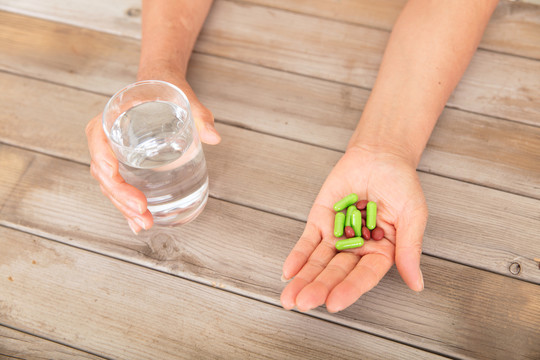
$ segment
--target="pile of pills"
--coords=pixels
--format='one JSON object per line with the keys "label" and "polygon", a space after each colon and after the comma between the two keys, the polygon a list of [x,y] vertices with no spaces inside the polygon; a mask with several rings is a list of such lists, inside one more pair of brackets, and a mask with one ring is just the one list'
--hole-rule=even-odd
{"label": "pile of pills", "polygon": [[[335,245],[337,250],[342,250],[360,247],[364,245],[364,240],[381,240],[384,236],[384,232],[382,228],[376,226],[377,206],[375,202],[366,200],[359,200],[358,196],[353,193],[345,197],[334,204],[333,208],[336,213],[334,221],[334,237],[339,238],[345,235],[346,239],[337,241]],[[342,210],[346,210],[345,214]]]}

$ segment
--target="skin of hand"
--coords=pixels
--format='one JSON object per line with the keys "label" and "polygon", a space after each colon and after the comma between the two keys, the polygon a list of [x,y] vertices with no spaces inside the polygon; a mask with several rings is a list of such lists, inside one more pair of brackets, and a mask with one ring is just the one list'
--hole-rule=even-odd
{"label": "skin of hand", "polygon": [[[359,123],[351,138],[347,151],[330,173],[312,207],[303,233],[283,264],[283,280],[291,280],[281,293],[281,303],[286,310],[295,307],[301,311],[308,311],[325,303],[329,312],[341,311],[356,301],[360,296],[374,287],[395,262],[401,277],[412,290],[420,291],[425,287],[420,265],[422,239],[427,220],[427,206],[416,172],[420,158],[435,124],[452,92],[465,70],[476,49],[491,15],[498,2],[494,0],[480,0],[473,2],[465,0],[443,1],[409,0],[393,28],[376,81]],[[377,224],[385,231],[385,238],[379,241],[367,240],[362,247],[341,252],[336,252],[333,226],[335,213],[332,208],[334,203],[350,193],[356,193],[360,198],[378,202]]]}
{"label": "skin of hand", "polygon": [[[195,2],[188,0],[144,0],[143,4],[142,39],[139,69],[137,80],[161,80],[169,82],[180,88],[188,98],[197,129],[202,142],[213,145],[219,143],[221,139],[214,127],[214,118],[210,110],[201,104],[186,79],[188,61],[198,34],[212,4],[212,0],[199,0]],[[91,120],[85,128],[91,157],[91,174],[99,182],[102,191],[125,217],[135,235],[143,229],[148,230],[153,224],[152,214],[147,210],[147,200],[142,192],[125,182],[119,172],[119,163],[110,147],[102,126],[102,115],[100,114]]]}
{"label": "skin of hand", "polygon": [[[288,278],[295,276],[282,292],[281,299],[284,308],[291,309],[295,306],[301,311],[307,311],[326,303],[328,312],[336,312],[344,309],[356,301],[360,296],[374,287],[393,265],[396,252],[405,250],[406,256],[418,257],[411,262],[419,262],[422,238],[427,218],[427,207],[415,169],[410,163],[399,156],[389,153],[376,153],[367,148],[356,147],[348,149],[327,178],[310,212],[304,232],[283,265],[283,277]],[[341,252],[337,252],[334,246],[336,241],[333,232],[334,217],[333,202],[351,193],[359,194],[359,199],[370,199],[378,204],[377,225],[385,230],[385,238],[379,241],[367,240],[362,247]],[[419,291],[423,288],[422,276],[417,276],[418,267],[403,267],[402,275],[412,289]]]}

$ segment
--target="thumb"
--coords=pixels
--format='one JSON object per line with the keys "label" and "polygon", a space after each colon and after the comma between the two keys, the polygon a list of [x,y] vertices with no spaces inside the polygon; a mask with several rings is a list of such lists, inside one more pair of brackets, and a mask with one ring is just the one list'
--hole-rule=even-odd
{"label": "thumb", "polygon": [[221,138],[214,126],[214,117],[211,111],[202,104],[185,78],[177,79],[174,82],[185,94],[189,101],[191,110],[200,139],[204,143],[212,145],[218,144],[221,140]]}
{"label": "thumb", "polygon": [[396,266],[404,282],[414,291],[422,291],[424,287],[423,275],[420,269],[420,261],[422,250],[422,241],[428,215],[426,203],[424,202],[420,206],[416,207],[413,211],[409,211],[401,217],[400,216],[396,230],[396,252],[395,254]]}
{"label": "thumb", "polygon": [[211,111],[196,100],[192,104],[192,111],[195,121],[196,126],[201,140],[204,143],[212,145],[218,144],[221,140],[221,138],[214,126],[214,117]]}

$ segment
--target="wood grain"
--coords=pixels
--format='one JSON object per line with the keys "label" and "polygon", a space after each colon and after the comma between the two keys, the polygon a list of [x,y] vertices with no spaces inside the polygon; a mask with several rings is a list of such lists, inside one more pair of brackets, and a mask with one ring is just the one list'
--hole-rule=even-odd
{"label": "wood grain", "polygon": [[79,0],[64,1],[60,0],[50,0],[46,2],[30,0],[0,0],[0,9],[6,11],[29,16],[36,17],[55,22],[60,22],[84,28],[100,31],[117,35],[140,38],[141,16],[141,0],[94,1],[91,7],[87,2]]}
{"label": "wood grain", "polygon": [[[304,75],[366,88],[370,88],[374,82],[388,36],[388,32],[304,16],[258,6],[227,2],[216,2],[196,45],[196,51]],[[107,73],[92,79],[100,84],[97,91],[103,92],[104,84],[111,84],[109,92],[114,92],[127,82],[112,83],[109,77],[130,74],[128,83],[134,79],[138,60],[138,44],[136,40],[125,40],[128,50],[134,47],[132,55],[118,54],[124,51],[124,46],[99,41],[91,32],[61,24],[53,24],[57,36],[53,47],[45,47],[45,53],[34,51],[35,47],[43,46],[47,32],[51,30],[51,23],[35,19],[29,22],[27,17],[3,13],[1,29],[6,50],[0,54],[0,66],[8,70],[42,78],[42,63],[48,63],[49,71],[61,66],[74,74],[73,78],[79,80],[85,69],[101,69],[109,62]],[[449,106],[473,112],[478,112],[538,126],[540,116],[540,104],[531,100],[540,97],[540,91],[536,85],[540,80],[540,61],[501,54],[478,51],[463,79],[449,101]],[[75,42],[76,36],[58,35],[60,29],[80,33],[81,41]],[[89,57],[78,54],[83,51],[81,43],[96,56]],[[38,29],[42,36],[31,35]],[[25,43],[32,51],[24,50]],[[299,35],[294,37],[286,35],[292,33]],[[66,41],[59,40],[63,36],[67,37]],[[253,37],[257,38],[256,42],[249,40]],[[113,35],[102,35],[107,39]],[[19,62],[11,61],[17,57]],[[25,30],[21,31],[22,22]]]}
{"label": "wood grain", "polygon": [[[529,243],[536,236],[540,228],[538,209],[540,201],[428,174],[420,174],[431,214],[424,242],[424,251],[428,254],[510,275],[508,266],[518,258],[523,268],[518,277],[532,281],[540,281],[540,275],[532,258],[540,252],[540,248]],[[224,139],[218,147],[206,146],[205,150],[211,179],[211,196],[224,200],[304,221],[317,194],[328,173],[342,154],[338,152],[219,123],[218,128]],[[424,155],[423,165],[444,169],[446,175],[473,179],[478,182],[512,190],[524,189],[527,194],[539,195],[540,162],[536,161],[540,148],[540,129],[535,127],[531,133],[526,125],[523,129],[503,121],[492,122],[477,116],[473,119],[468,116],[441,123],[445,128],[438,127]],[[40,93],[49,93],[70,99],[62,111],[47,117],[47,100],[42,104],[38,100],[32,108],[20,103],[21,93],[14,90],[8,109],[10,117],[0,122],[2,129],[1,141],[85,163],[89,161],[83,129],[87,116],[78,113],[78,109],[94,110],[100,96],[65,88],[33,80],[18,81],[17,77],[10,75],[4,77],[16,90],[19,83],[27,83],[21,89],[34,89],[36,96]],[[520,230],[511,242],[493,235],[506,233],[509,225]],[[475,241],[471,242],[469,236],[474,227]],[[519,212],[508,213],[511,208],[520,208]],[[21,165],[13,166],[15,172]]]}
{"label": "wood grain", "polygon": [[[203,102],[213,110],[217,119],[226,123],[343,151],[370,92],[355,87],[319,80],[199,54],[193,57],[188,78]],[[533,197],[540,198],[540,189],[533,184],[540,182],[540,163],[537,159],[540,145],[540,129],[451,109],[446,109],[433,133],[419,169],[433,173]],[[24,146],[42,146],[42,150],[58,155],[61,147],[71,135],[80,137],[82,133],[75,134],[77,127],[83,129],[86,121],[99,112],[106,102],[105,97],[91,96],[85,97],[80,93],[3,74],[4,80],[15,90],[5,95],[7,107],[4,120],[0,125],[6,134],[15,134],[8,142]],[[19,70],[25,74],[109,94],[133,80],[135,74],[117,73],[114,67],[95,66],[91,61],[74,72],[67,71],[92,56],[92,51],[84,51],[59,68],[49,65],[56,61],[58,53],[51,53],[40,43],[33,43],[33,37],[29,34],[25,39],[29,42],[26,47],[4,61],[9,64],[18,63],[14,60],[36,52],[42,55],[31,60],[33,65]],[[76,37],[83,43],[101,43],[113,58],[136,59],[138,45],[130,41],[97,33],[83,33],[76,29],[59,25],[60,29],[49,29],[51,40],[58,43],[60,58],[67,61],[73,52],[67,47],[61,49],[61,44],[66,44]],[[49,129],[50,137],[29,141],[24,145],[24,137],[31,137],[35,129]],[[77,161],[87,157],[84,142],[77,141],[68,146],[78,148],[74,155]],[[21,93],[27,93],[42,110],[33,112],[31,107],[19,105],[26,103]],[[62,106],[52,107],[48,104],[61,102],[65,95],[73,99]],[[43,111],[54,115],[43,121],[34,115]],[[29,124],[27,130],[23,132],[16,128],[22,123]],[[56,122],[63,130],[57,131],[47,125]],[[51,27],[50,23],[43,23],[35,28]],[[43,50],[35,51],[30,49],[41,46]],[[20,121],[14,122],[12,116]]]}
{"label": "wood grain", "polygon": [[0,189],[0,210],[8,199],[10,195],[17,185],[19,181],[34,158],[32,153],[13,151],[13,149],[0,143],[0,164],[6,164],[5,168],[3,168],[0,176],[1,180]]}
{"label": "wood grain", "polygon": [[[85,89],[101,93],[112,94],[135,79],[138,66],[139,46],[139,41],[125,38],[120,42],[118,37],[107,34],[101,34],[97,38],[95,32],[84,29],[21,16],[0,11],[0,66],[2,70],[12,72],[21,73],[27,76],[50,80],[50,81],[79,88],[84,84]],[[72,81],[64,81],[67,76]]]}
{"label": "wood grain", "polygon": [[[302,15],[268,8],[222,1],[215,4],[195,47],[197,51],[240,60],[264,66],[328,80],[369,88],[373,85],[388,37],[388,32],[317,18],[308,18]],[[540,105],[530,99],[540,98],[540,90],[536,84],[540,83],[540,61],[479,50],[473,58],[470,66],[448,103],[448,106],[529,123],[536,123],[540,117]],[[498,101],[498,106],[489,106]]]}
{"label": "wood grain", "polygon": [[[83,126],[113,92],[135,78],[139,50],[137,0],[90,6],[81,2],[48,2],[0,0],[0,16],[0,78],[4,111],[0,117],[0,269],[0,348],[8,342],[12,348],[25,336],[4,337],[1,324],[108,357],[121,358],[221,357],[324,358],[439,358],[431,352],[459,359],[539,358],[540,274],[535,259],[540,252],[539,176],[540,131],[537,48],[538,8],[499,6],[493,21],[505,34],[487,32],[482,47],[519,56],[480,50],[434,131],[420,165],[422,181],[431,215],[426,232],[422,265],[427,288],[420,294],[409,292],[395,269],[355,304],[339,314],[328,314],[322,307],[304,315],[279,309],[281,263],[302,231],[307,212],[325,176],[339,157],[367,98],[388,33],[384,26],[363,25],[361,21],[329,19],[322,11],[328,3],[278,0],[216,1],[191,62],[189,79],[201,99],[215,111],[224,140],[220,146],[205,148],[210,169],[212,195],[207,208],[197,221],[181,228],[155,229],[133,237],[121,216],[101,194],[89,173]],[[334,6],[338,19],[345,6],[374,7],[363,0],[353,3],[346,0]],[[392,13],[380,8],[375,23]],[[32,342],[48,350],[45,340],[31,338]],[[300,7],[312,5],[309,16]],[[341,343],[367,346],[342,347]]]}
{"label": "wood grain", "polygon": [[12,230],[0,227],[0,245],[4,250],[0,255],[0,312],[4,321],[17,326],[97,353],[108,358],[121,359],[206,359],[213,358],[318,359],[339,358],[398,359],[403,357],[440,360],[439,356],[329,322],[282,309],[209,286],[204,286],[173,276]]}
{"label": "wood grain", "polygon": [[[131,234],[123,219],[98,191],[85,166],[67,161],[35,154],[35,159],[0,214],[2,224],[82,248],[193,280],[279,306],[279,294],[284,285],[280,280],[282,261],[302,231],[303,222],[290,219],[212,198],[203,214],[193,223],[177,228],[155,228],[136,237]],[[311,315],[449,356],[463,358],[502,358],[519,353],[533,358],[540,350],[537,343],[540,304],[535,300],[540,294],[537,285],[424,255],[422,263],[427,289],[419,295],[407,289],[395,269],[391,270],[378,286],[348,309],[337,315],[328,314],[323,308],[312,311]],[[447,221],[453,232],[460,228],[453,218],[436,219],[435,223]],[[447,240],[438,238],[433,246],[441,246]],[[25,151],[12,148],[13,153]],[[71,262],[66,268],[77,266]],[[529,247],[537,246],[531,241]],[[0,164],[3,169],[9,164]]]}
{"label": "wood grain", "polygon": [[[103,359],[103,358],[60,344],[44,339],[0,325],[0,359],[21,359],[48,360],[52,359],[59,360],[84,359],[94,360]],[[0,315],[5,315],[4,311],[0,310]],[[6,281],[3,278],[1,282]]]}
{"label": "wood grain", "polygon": [[[0,0],[0,9],[31,16],[38,17],[104,32],[136,38],[140,38],[140,0],[118,0],[114,2],[99,1],[92,6],[81,0],[67,2],[59,0],[51,0],[46,2],[35,0]],[[338,2],[323,0],[235,0],[241,2],[285,10],[292,12],[389,31],[407,0],[380,0],[375,2],[368,0],[342,0]],[[511,54],[540,59],[540,46],[537,40],[540,29],[540,6],[527,4],[523,1],[500,1],[488,25],[480,46],[482,48]]]}
{"label": "wood grain", "polygon": [[[537,37],[540,32],[540,5],[527,4],[522,1],[500,1],[487,27],[479,48],[539,59],[540,59],[540,44]],[[307,14],[332,20],[367,26],[388,31],[392,29],[394,23],[407,0],[380,0],[375,2],[367,0],[342,0],[338,3],[324,0],[242,0],[246,2],[286,10],[297,13]]]}

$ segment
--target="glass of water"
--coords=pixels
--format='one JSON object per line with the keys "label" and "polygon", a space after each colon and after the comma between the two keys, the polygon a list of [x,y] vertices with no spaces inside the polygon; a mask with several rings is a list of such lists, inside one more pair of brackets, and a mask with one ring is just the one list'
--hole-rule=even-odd
{"label": "glass of water", "polygon": [[134,83],[117,92],[108,102],[103,113],[102,124],[112,149],[119,161],[119,171],[125,181],[142,191],[146,196],[149,210],[153,216],[155,225],[177,225],[184,224],[196,218],[203,210],[208,198],[208,177],[206,164],[200,140],[196,130],[188,99],[180,89],[165,81],[149,80]]}

